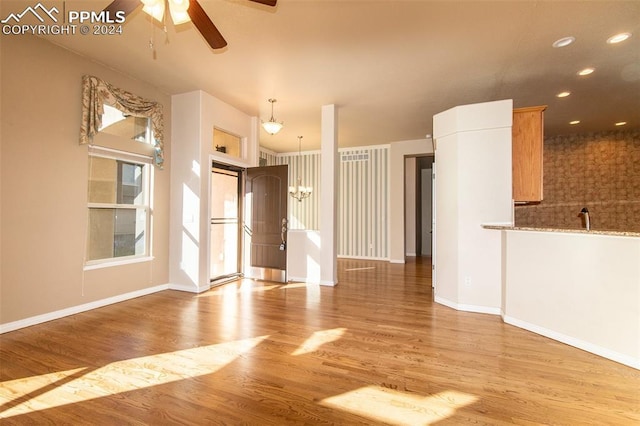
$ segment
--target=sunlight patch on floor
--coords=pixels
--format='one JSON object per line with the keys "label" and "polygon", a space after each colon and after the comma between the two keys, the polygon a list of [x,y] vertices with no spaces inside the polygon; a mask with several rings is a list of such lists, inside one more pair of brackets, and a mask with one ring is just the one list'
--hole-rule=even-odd
{"label": "sunlight patch on floor", "polygon": [[[40,410],[112,395],[214,373],[232,362],[238,357],[254,348],[269,336],[258,337],[171,352],[114,362],[94,370],[84,368],[20,379],[0,383],[0,404],[9,408],[0,413],[0,418],[4,418]],[[89,370],[80,377],[65,382],[65,378],[84,370]],[[17,401],[25,396],[29,398],[12,406],[11,401]],[[55,382],[63,382],[58,386]]]}
{"label": "sunlight patch on floor", "polygon": [[282,286],[283,289],[289,289],[302,288],[306,288],[311,285],[312,286],[316,285],[317,287],[317,284],[310,284],[303,282],[292,282]]}
{"label": "sunlight patch on floor", "polygon": [[344,270],[346,271],[354,271],[369,270],[373,270],[376,268],[372,266],[370,267],[362,267],[348,268]]}
{"label": "sunlight patch on floor", "polygon": [[347,329],[345,328],[337,328],[335,329],[323,330],[315,332],[291,354],[295,356],[311,353],[317,350],[320,346],[338,340],[343,336]]}
{"label": "sunlight patch on floor", "polygon": [[453,415],[457,409],[476,402],[478,398],[472,395],[454,391],[446,391],[426,397],[377,386],[368,386],[342,394],[326,398],[321,401],[321,405],[342,410],[380,422],[380,421],[395,425],[429,425]]}
{"label": "sunlight patch on floor", "polygon": [[48,386],[55,385],[55,383],[63,381],[69,377],[78,374],[88,368],[82,367],[70,370],[60,371],[42,375],[23,378],[2,382],[0,384],[0,406],[4,406],[13,401],[23,397],[32,393],[36,393],[40,390]]}
{"label": "sunlight patch on floor", "polygon": [[291,282],[284,284],[280,283],[276,284],[269,284],[261,282],[256,283],[254,280],[244,279],[239,282],[234,282],[226,284],[220,286],[195,296],[197,298],[203,298],[222,295],[227,296],[232,295],[230,294],[254,293],[264,292],[276,289],[287,289],[306,288],[310,286],[314,286],[315,285],[301,282]]}
{"label": "sunlight patch on floor", "polygon": [[239,294],[249,292],[263,292],[283,287],[279,284],[273,285],[263,285],[255,286],[250,283],[242,283],[240,287],[236,287],[234,284],[230,284],[224,285],[212,290],[207,291],[196,296],[198,298],[210,297],[214,296],[235,294]]}

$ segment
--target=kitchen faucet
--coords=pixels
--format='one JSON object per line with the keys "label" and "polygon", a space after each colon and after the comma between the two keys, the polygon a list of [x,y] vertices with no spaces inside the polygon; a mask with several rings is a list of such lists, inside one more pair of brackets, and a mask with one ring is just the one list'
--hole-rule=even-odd
{"label": "kitchen faucet", "polygon": [[583,219],[583,223],[586,230],[590,230],[590,221],[589,212],[587,208],[585,206],[580,212],[578,215],[578,217],[582,217]]}

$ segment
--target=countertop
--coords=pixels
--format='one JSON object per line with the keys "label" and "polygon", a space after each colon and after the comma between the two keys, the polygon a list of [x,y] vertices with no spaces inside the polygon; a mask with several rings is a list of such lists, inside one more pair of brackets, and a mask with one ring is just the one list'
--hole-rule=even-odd
{"label": "countertop", "polygon": [[600,235],[617,236],[640,237],[640,233],[637,232],[623,231],[599,230],[595,229],[588,230],[582,229],[570,229],[548,228],[521,227],[508,224],[482,224],[483,228],[488,229],[503,230],[524,231],[547,232],[570,233],[578,233]]}

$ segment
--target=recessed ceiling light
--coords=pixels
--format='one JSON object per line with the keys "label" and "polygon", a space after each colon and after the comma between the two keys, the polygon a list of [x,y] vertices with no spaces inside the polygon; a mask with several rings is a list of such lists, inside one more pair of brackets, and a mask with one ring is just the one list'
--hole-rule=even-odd
{"label": "recessed ceiling light", "polygon": [[568,91],[564,91],[557,94],[556,97],[561,98],[567,97],[572,93]]}
{"label": "recessed ceiling light", "polygon": [[575,125],[580,123],[580,120],[575,120],[573,121],[572,121],[568,124]]}
{"label": "recessed ceiling light", "polygon": [[610,44],[614,44],[619,43],[628,39],[631,35],[631,33],[621,33],[613,36],[607,39],[607,43]]}
{"label": "recessed ceiling light", "polygon": [[627,124],[627,122],[623,121],[615,123],[616,126],[622,126]]}
{"label": "recessed ceiling light", "polygon": [[577,74],[580,76],[585,76],[590,74],[594,72],[595,70],[596,69],[590,67],[579,71]]}
{"label": "recessed ceiling light", "polygon": [[564,37],[555,41],[552,45],[554,48],[558,48],[567,46],[575,41],[575,37],[571,36],[567,36],[569,37]]}

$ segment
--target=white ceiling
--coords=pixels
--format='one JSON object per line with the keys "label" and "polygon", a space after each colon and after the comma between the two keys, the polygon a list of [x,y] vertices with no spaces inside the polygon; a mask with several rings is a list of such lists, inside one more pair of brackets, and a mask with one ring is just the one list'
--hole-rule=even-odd
{"label": "white ceiling", "polygon": [[[458,105],[512,98],[515,107],[549,105],[545,115],[545,135],[581,133],[616,129],[614,122],[628,121],[626,128],[640,128],[640,1],[464,1],[279,0],[275,9],[243,0],[200,0],[202,6],[229,44],[219,51],[212,51],[190,22],[177,28],[168,22],[166,35],[140,8],[127,17],[122,36],[50,36],[50,40],[154,85],[171,94],[201,89],[246,113],[267,120],[271,113],[267,98],[276,98],[274,117],[285,122],[285,128],[275,137],[261,131],[261,145],[278,152],[297,151],[297,135],[303,135],[303,151],[320,147],[320,106],[335,103],[339,109],[339,143],[341,147],[370,145],[423,138],[432,132],[432,115]],[[111,0],[79,1],[66,0],[66,10],[81,9],[102,10]],[[618,32],[632,32],[632,38],[617,45],[608,45],[605,39]],[[577,38],[574,44],[556,50],[551,43],[565,35]],[[577,77],[577,71],[590,65],[597,70],[589,77]],[[562,100],[554,96],[565,89],[573,93]],[[582,120],[578,126],[568,126],[569,120]],[[155,53],[148,47],[153,36]]]}

